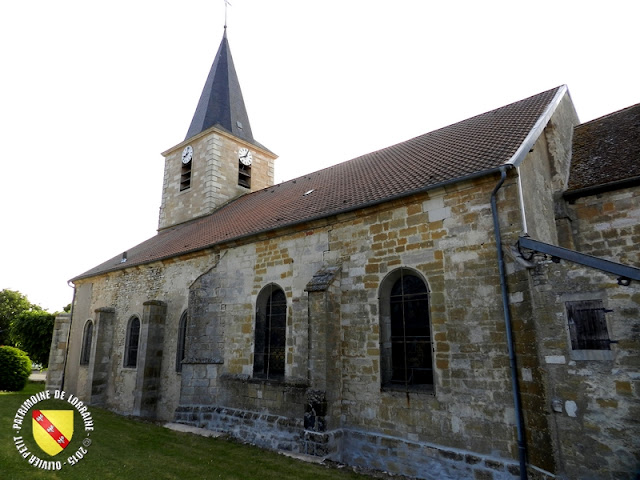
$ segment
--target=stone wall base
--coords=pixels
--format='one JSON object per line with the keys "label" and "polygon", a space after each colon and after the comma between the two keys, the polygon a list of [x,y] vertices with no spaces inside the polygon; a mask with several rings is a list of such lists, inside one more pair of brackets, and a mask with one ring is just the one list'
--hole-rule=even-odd
{"label": "stone wall base", "polygon": [[[518,461],[478,454],[474,452],[448,448],[437,445],[420,442],[413,442],[372,432],[342,429],[342,447],[339,461],[346,464],[429,480],[455,480],[466,479],[489,480],[515,480],[520,478],[520,470]],[[550,480],[556,478],[553,474],[531,467],[527,470],[529,480]]]}
{"label": "stone wall base", "polygon": [[228,434],[238,439],[267,449],[287,451],[297,453],[304,453],[304,430],[303,419],[295,419],[269,414],[216,406],[179,406],[174,414],[175,422],[194,426]]}
{"label": "stone wall base", "polygon": [[[305,431],[303,419],[298,419],[225,407],[207,406],[179,406],[175,413],[176,422],[227,434],[244,441],[269,449],[318,456],[349,465],[430,480],[458,480],[465,479],[488,480],[519,480],[519,465],[517,461],[477,454],[473,452],[447,448],[436,445],[411,441],[370,432],[347,429],[340,429],[323,432]],[[529,480],[551,480],[556,476],[530,466],[528,473]]]}

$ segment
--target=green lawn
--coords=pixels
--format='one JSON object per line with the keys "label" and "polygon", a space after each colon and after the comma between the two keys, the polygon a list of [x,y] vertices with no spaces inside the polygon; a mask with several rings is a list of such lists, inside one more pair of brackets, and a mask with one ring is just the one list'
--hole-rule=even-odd
{"label": "green lawn", "polygon": [[[200,479],[236,479],[240,480],[257,479],[297,480],[302,479],[364,479],[371,478],[353,472],[304,462],[254,447],[218,438],[205,437],[173,431],[157,425],[122,417],[95,407],[90,409],[96,429],[90,436],[92,443],[86,456],[75,465],[64,465],[60,471],[44,471],[31,466],[19,453],[14,443],[13,418],[21,404],[32,395],[43,390],[43,385],[30,382],[24,390],[16,393],[0,391],[0,474],[2,480],[59,479],[129,479],[140,480],[179,479],[183,480]],[[74,435],[65,451],[54,457],[50,457],[39,449],[32,437],[30,411],[20,433],[28,449],[44,460],[59,460],[63,463],[69,455],[68,451],[75,452],[82,444],[85,434],[80,416],[75,414]],[[68,403],[60,403],[60,407],[48,400],[34,407],[43,409],[70,408]]]}

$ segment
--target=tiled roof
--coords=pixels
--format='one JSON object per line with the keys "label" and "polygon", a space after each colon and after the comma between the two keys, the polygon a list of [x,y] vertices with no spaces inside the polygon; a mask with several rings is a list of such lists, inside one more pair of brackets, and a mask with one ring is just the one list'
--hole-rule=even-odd
{"label": "tiled roof", "polygon": [[548,114],[556,96],[564,87],[559,87],[534,96],[346,162],[240,197],[205,217],[161,231],[155,236],[127,251],[127,263],[120,263],[120,255],[78,276],[74,280],[196,251],[229,241],[373,205],[494,170],[510,162],[538,121]]}
{"label": "tiled roof", "polygon": [[567,192],[571,193],[580,190],[607,186],[636,178],[640,179],[640,103],[575,127],[573,139],[571,169]]}

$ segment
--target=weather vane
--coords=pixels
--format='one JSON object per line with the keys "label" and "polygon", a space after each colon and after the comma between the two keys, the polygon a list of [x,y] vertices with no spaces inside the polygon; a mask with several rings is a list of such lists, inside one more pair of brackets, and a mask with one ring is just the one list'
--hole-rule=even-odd
{"label": "weather vane", "polygon": [[232,5],[230,3],[228,0],[224,0],[225,6],[225,16],[224,27],[226,30],[227,26],[227,7]]}

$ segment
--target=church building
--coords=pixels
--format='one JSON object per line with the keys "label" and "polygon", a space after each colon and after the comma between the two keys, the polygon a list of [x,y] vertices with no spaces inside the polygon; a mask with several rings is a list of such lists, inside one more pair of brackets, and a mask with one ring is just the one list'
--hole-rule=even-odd
{"label": "church building", "polygon": [[57,317],[46,388],[62,388],[95,406],[156,421],[177,422],[225,433],[257,445],[425,479],[634,479],[640,463],[640,104],[580,125],[566,85],[553,89],[325,169],[274,186],[275,154],[254,138],[225,31],[185,139],[164,152],[165,166],[157,235],[71,279],[75,287],[71,314]]}

